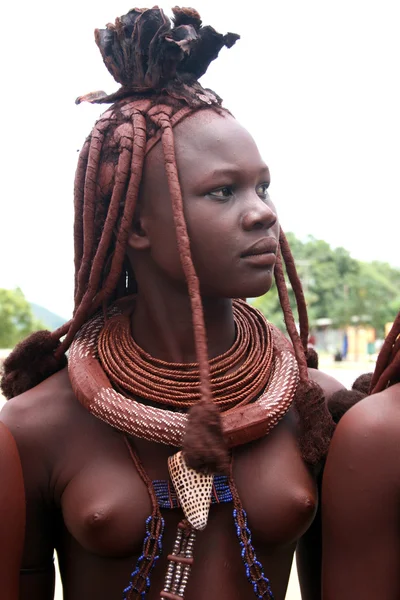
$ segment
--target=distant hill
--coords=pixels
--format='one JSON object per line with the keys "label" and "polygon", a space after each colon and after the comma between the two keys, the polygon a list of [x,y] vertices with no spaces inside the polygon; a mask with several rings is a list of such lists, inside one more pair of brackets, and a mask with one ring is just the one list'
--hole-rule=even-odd
{"label": "distant hill", "polygon": [[38,305],[34,303],[30,303],[31,308],[34,315],[39,320],[50,330],[56,329],[62,325],[68,320],[50,311],[42,306]]}

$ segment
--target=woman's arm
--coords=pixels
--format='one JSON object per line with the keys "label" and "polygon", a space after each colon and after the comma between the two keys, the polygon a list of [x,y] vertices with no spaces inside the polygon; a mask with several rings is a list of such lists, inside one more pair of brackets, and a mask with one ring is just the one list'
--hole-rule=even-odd
{"label": "woman's arm", "polygon": [[[0,450],[1,460],[0,465],[7,475],[8,490],[1,479],[0,503],[0,598],[6,600],[52,600],[54,596],[54,571],[53,560],[54,538],[54,517],[51,505],[48,463],[48,453],[46,439],[46,419],[40,406],[36,407],[35,399],[28,396],[29,392],[22,399],[16,398],[6,403],[2,411],[0,426],[4,440],[9,440],[9,456],[6,460]],[[7,506],[8,520],[4,517],[2,509]],[[6,586],[9,591],[7,596],[4,592]]]}
{"label": "woman's arm", "polygon": [[4,425],[0,423],[0,587],[2,600],[17,600],[19,592],[19,572],[21,563],[24,539],[25,519],[25,497],[21,463],[15,442],[10,432]]}
{"label": "woman's arm", "polygon": [[339,423],[333,439],[324,473],[322,503],[323,533],[323,600],[377,600],[398,600],[400,596],[400,527],[399,494],[400,482],[400,397],[394,402],[384,393],[367,398],[351,409]]}

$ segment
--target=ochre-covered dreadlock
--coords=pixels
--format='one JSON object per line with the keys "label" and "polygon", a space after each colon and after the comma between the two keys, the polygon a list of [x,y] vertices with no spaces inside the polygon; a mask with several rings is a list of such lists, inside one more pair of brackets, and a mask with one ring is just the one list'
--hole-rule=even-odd
{"label": "ochre-covered dreadlock", "polygon": [[400,312],[399,312],[388,335],[385,340],[378,357],[375,370],[371,382],[370,393],[377,393],[389,386],[400,381]]}
{"label": "ochre-covered dreadlock", "polygon": [[331,437],[333,433],[334,425],[330,414],[327,408],[323,392],[320,386],[309,379],[307,362],[308,320],[305,301],[302,287],[295,268],[295,263],[285,236],[281,230],[280,237],[280,245],[281,253],[287,269],[288,276],[294,292],[299,315],[300,333],[298,333],[291,308],[283,270],[281,257],[279,255],[275,268],[275,280],[287,330],[292,342],[299,368],[300,380],[295,397],[295,404],[300,420],[301,429],[299,439],[300,449],[305,460],[311,464],[315,465],[326,455]]}
{"label": "ochre-covered dreadlock", "polygon": [[[103,30],[96,30],[95,37],[107,68],[122,87],[112,96],[99,91],[78,98],[76,102],[114,103],[99,119],[80,153],[74,187],[75,220],[74,225],[75,255],[75,305],[73,319],[55,332],[38,332],[17,346],[5,362],[2,389],[8,399],[25,391],[66,365],[65,354],[76,334],[89,317],[112,301],[131,294],[136,288],[134,275],[126,256],[126,247],[136,209],[146,153],[161,140],[179,249],[192,309],[194,337],[200,374],[201,401],[191,409],[187,436],[184,447],[188,462],[194,467],[225,471],[229,462],[223,442],[219,414],[212,401],[204,317],[198,279],[192,261],[175,156],[173,127],[187,116],[198,110],[210,109],[222,113],[221,100],[213,91],[202,88],[198,80],[223,46],[231,47],[240,36],[229,33],[223,36],[210,27],[204,27],[196,10],[175,8],[173,25],[160,9],[134,9]],[[300,382],[295,401],[302,427],[300,443],[304,459],[315,464],[325,454],[332,430],[332,424],[319,387],[308,380],[306,357],[308,334],[308,324],[305,300],[286,237],[281,233],[280,248],[295,295],[299,313],[300,337],[297,332],[289,301],[281,260],[277,261],[275,276],[287,328],[293,344],[300,371]]]}

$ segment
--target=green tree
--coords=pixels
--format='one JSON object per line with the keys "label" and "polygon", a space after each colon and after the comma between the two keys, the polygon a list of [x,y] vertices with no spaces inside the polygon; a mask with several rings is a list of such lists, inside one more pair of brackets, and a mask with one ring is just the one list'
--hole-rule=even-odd
{"label": "green tree", "polygon": [[0,289],[0,348],[12,348],[26,336],[33,332],[44,328],[43,324],[34,317],[30,305],[19,288],[14,290]]}
{"label": "green tree", "polygon": [[379,336],[383,336],[385,324],[393,320],[400,308],[400,271],[385,263],[375,262],[368,263],[360,261],[357,276],[351,275],[344,284],[344,294],[343,301],[337,304],[332,311],[332,315],[338,325],[344,324],[354,321],[360,324],[368,324],[375,328]]}
{"label": "green tree", "polygon": [[[298,273],[302,282],[311,325],[319,318],[332,318],[334,328],[356,322],[360,324],[367,323],[377,329],[378,335],[382,335],[385,323],[393,320],[400,307],[400,271],[386,263],[374,262],[368,263],[355,260],[345,248],[332,249],[327,242],[310,236],[304,241],[300,240],[291,233],[287,235],[296,263]],[[274,286],[266,295],[253,301],[254,305],[264,312],[268,319],[279,327],[284,328],[283,318],[276,289]],[[293,310],[295,309],[294,296],[289,285],[289,294]]]}

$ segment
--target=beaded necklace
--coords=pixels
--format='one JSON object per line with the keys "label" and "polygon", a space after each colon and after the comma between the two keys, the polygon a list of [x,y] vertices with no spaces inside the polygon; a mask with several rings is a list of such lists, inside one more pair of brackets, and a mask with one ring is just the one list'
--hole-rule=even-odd
{"label": "beaded necklace", "polygon": [[[79,401],[93,414],[123,432],[152,441],[181,447],[187,421],[186,409],[198,401],[199,368],[197,364],[172,364],[155,359],[146,353],[131,339],[129,314],[116,304],[108,311],[106,321],[103,314],[97,314],[81,328],[70,348],[69,371],[72,387]],[[253,548],[247,520],[232,474],[227,478],[197,472],[187,466],[182,451],[167,459],[172,484],[150,481],[136,453],[125,437],[133,461],[149,492],[153,511],[146,521],[146,532],[143,549],[124,594],[124,600],[144,598],[150,586],[150,574],[161,553],[164,524],[160,508],[181,508],[185,517],[179,524],[172,553],[168,555],[168,567],[160,597],[165,600],[184,600],[184,594],[193,562],[193,551],[197,530],[203,530],[207,524],[209,509],[213,501],[233,502],[233,518],[247,575],[257,598],[273,599],[271,588]],[[291,346],[282,335],[270,325],[260,313],[241,300],[235,300],[233,306],[237,336],[232,348],[222,355],[210,361],[210,379],[213,393],[220,408],[224,436],[230,448],[263,437],[279,422],[291,405],[298,382],[298,370]],[[172,406],[173,410],[146,405],[117,391],[114,387],[157,404]]]}
{"label": "beaded necklace", "polygon": [[[137,345],[131,334],[130,313],[115,316],[107,321],[99,334],[97,348],[100,362],[104,370],[114,384],[135,396],[159,404],[183,409],[187,409],[200,400],[199,379],[200,375],[197,363],[171,363],[154,358]],[[227,352],[209,361],[213,402],[223,410],[247,404],[264,390],[271,374],[272,355],[273,351],[271,329],[267,321],[259,318],[259,314],[247,309],[247,304],[237,302],[234,306],[234,317],[236,329],[236,339]]]}
{"label": "beaded necklace", "polygon": [[[153,480],[152,484],[157,498],[158,504],[161,509],[173,509],[181,507],[177,494],[170,480]],[[211,504],[227,503],[232,502],[232,494],[229,485],[229,481],[227,475],[215,475],[212,488]]]}
{"label": "beaded necklace", "polygon": [[[131,388],[135,387],[136,367],[124,350],[116,350],[116,342],[107,356],[107,365],[103,366],[102,359],[106,350],[105,340],[117,326],[127,328],[127,321],[119,318],[124,312],[116,305],[108,311],[107,334],[102,335],[105,324],[104,314],[98,313],[81,328],[70,347],[68,366],[72,388],[78,400],[94,415],[122,432],[154,442],[181,447],[188,418],[187,413],[142,403],[117,391],[111,382],[114,382],[114,371],[110,368],[116,363],[128,370],[120,380],[122,384],[131,370]],[[243,301],[235,300],[233,304],[235,322],[239,322],[239,314],[253,323],[254,335],[247,336],[248,353],[257,348],[258,361],[254,361],[252,366],[253,384],[249,376],[247,383],[248,396],[240,400],[238,406],[229,406],[220,413],[224,436],[229,448],[240,445],[267,435],[286,413],[292,403],[298,380],[298,368],[292,347],[280,332],[267,322],[261,313]],[[266,355],[269,371],[263,368],[262,338],[267,337],[270,342]],[[146,365],[148,375],[158,375],[158,364],[162,361],[155,361],[155,367],[150,363]],[[197,369],[196,365],[187,370],[185,364],[182,369],[189,380]],[[218,385],[221,374],[216,370],[210,382]],[[175,385],[171,380],[167,389],[169,395],[174,393]],[[234,384],[235,373],[225,375]],[[152,395],[143,390],[143,396],[151,401]],[[169,403],[167,393],[165,401],[174,408],[173,399]],[[177,371],[176,365],[170,364],[169,369]],[[264,373],[259,380],[259,369]],[[262,381],[264,385],[257,397]],[[116,372],[115,377],[120,377],[122,373]],[[213,362],[218,363],[219,356]],[[222,401],[226,401],[222,393]]]}
{"label": "beaded necklace", "polygon": [[[136,597],[144,600],[150,588],[150,574],[162,552],[162,540],[165,522],[161,515],[160,508],[173,509],[182,507],[179,494],[169,480],[150,481],[137,454],[125,436],[125,441],[132,459],[149,492],[152,505],[152,513],[146,520],[143,549],[132,572],[128,586],[123,590],[123,600],[131,600]],[[247,514],[242,505],[232,474],[233,461],[231,462],[230,476],[215,476],[213,481],[211,503],[233,502],[233,521],[247,578],[253,589],[255,596],[260,600],[274,600],[269,579],[265,576],[262,564],[258,561],[252,542],[252,536],[247,519]],[[193,553],[197,529],[185,518],[178,525],[177,533],[172,553],[168,555],[168,565],[163,588],[159,598],[166,600],[184,600],[185,589],[189,579],[191,569],[194,562]]]}

